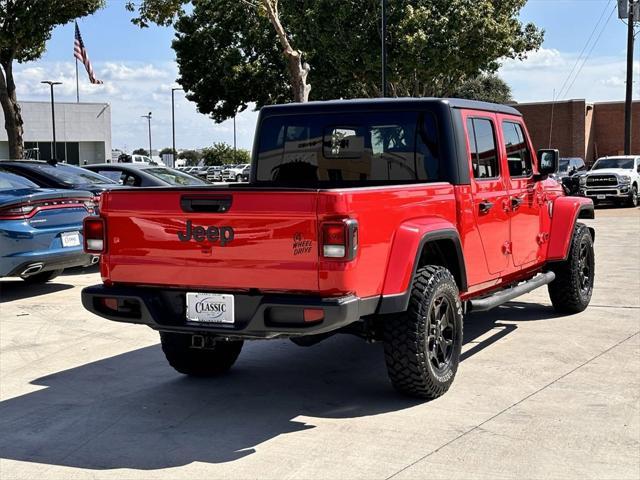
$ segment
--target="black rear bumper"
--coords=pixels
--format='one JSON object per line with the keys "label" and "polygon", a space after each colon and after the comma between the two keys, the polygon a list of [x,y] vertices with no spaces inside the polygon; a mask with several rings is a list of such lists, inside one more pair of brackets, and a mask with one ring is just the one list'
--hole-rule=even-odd
{"label": "black rear bumper", "polygon": [[[325,298],[299,295],[260,294],[234,293],[235,324],[203,323],[189,321],[186,317],[186,291],[145,287],[113,286],[96,285],[82,289],[82,303],[85,308],[95,314],[113,321],[147,325],[156,330],[163,331],[213,335],[235,338],[267,338],[286,337],[321,334],[339,329],[357,321],[363,316],[374,313],[378,303],[378,298],[361,299],[353,295]],[[324,319],[313,322],[303,322],[303,309],[323,309]],[[105,306],[103,298],[117,299],[123,309],[114,310]]]}

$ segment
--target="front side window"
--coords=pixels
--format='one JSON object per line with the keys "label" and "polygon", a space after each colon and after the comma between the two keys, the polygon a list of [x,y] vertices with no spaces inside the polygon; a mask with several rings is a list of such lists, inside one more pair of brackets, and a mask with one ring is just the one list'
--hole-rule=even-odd
{"label": "front side window", "polygon": [[387,182],[414,183],[440,181],[439,154],[439,144],[435,117],[429,112],[391,111],[387,112],[347,112],[343,114],[319,114],[291,115],[268,117],[261,123],[259,149],[257,157],[256,180],[262,182],[324,186],[362,186]]}
{"label": "front side window", "polygon": [[468,131],[473,174],[474,178],[478,180],[499,178],[499,165],[493,123],[490,119],[484,118],[467,118],[467,133]]}
{"label": "front side window", "polygon": [[531,176],[533,172],[532,168],[531,153],[527,144],[521,124],[510,122],[503,122],[502,127],[508,162],[509,173],[512,178],[521,177],[527,177]]}

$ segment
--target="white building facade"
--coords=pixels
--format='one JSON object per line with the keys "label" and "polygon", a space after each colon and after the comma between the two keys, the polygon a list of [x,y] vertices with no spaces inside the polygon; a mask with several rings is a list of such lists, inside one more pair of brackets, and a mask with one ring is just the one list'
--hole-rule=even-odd
{"label": "white building facade", "polygon": [[[79,103],[55,102],[56,147],[57,160],[76,165],[103,163],[111,160],[111,109],[108,103]],[[24,126],[25,157],[44,160],[52,159],[52,119],[50,102],[27,102],[20,102]],[[9,159],[9,153],[7,135],[5,128],[0,128],[0,159]]]}

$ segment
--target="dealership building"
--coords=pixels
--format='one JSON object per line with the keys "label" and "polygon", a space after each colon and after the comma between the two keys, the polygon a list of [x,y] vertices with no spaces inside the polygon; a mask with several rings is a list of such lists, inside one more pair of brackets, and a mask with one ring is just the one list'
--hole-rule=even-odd
{"label": "dealership building", "polygon": [[[583,99],[576,99],[567,101],[524,103],[512,105],[522,113],[533,142],[536,149],[547,148],[558,148],[562,157],[581,157],[589,166],[602,156],[621,155],[624,150],[624,130],[625,102],[589,102]],[[635,100],[632,104],[632,139],[631,150],[633,154],[640,154],[640,102]]]}
{"label": "dealership building", "polygon": [[[103,163],[111,158],[111,109],[108,103],[77,103],[55,102],[55,109],[56,149],[58,161],[65,161],[70,164],[79,165],[97,163]],[[25,156],[45,160],[52,159],[52,119],[50,102],[36,102],[26,101],[20,103],[24,127]],[[0,128],[0,159],[8,159],[9,153],[7,135],[5,128]]]}

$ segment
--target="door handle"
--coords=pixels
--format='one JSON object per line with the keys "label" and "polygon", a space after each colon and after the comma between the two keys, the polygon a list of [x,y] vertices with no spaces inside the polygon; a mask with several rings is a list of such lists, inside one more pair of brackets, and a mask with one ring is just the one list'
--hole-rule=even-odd
{"label": "door handle", "polygon": [[523,198],[521,197],[512,197],[511,200],[511,204],[512,210],[516,210],[523,202]]}
{"label": "door handle", "polygon": [[479,204],[479,209],[481,213],[487,213],[494,205],[494,203],[484,200],[486,201],[481,201]]}

